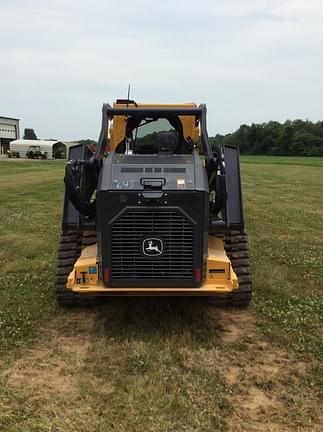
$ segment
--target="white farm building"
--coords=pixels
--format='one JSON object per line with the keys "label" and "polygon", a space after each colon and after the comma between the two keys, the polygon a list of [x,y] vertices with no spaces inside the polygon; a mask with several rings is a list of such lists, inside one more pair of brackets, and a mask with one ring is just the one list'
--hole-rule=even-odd
{"label": "white farm building", "polygon": [[8,117],[0,116],[0,155],[6,155],[9,149],[9,145],[10,141],[14,140],[19,139],[19,119]]}
{"label": "white farm building", "polygon": [[65,159],[67,152],[66,144],[60,141],[35,140],[18,139],[10,142],[10,153],[14,152],[17,156],[18,152],[20,158],[25,158],[28,151],[33,148],[37,148],[40,152],[46,156],[46,159]]}

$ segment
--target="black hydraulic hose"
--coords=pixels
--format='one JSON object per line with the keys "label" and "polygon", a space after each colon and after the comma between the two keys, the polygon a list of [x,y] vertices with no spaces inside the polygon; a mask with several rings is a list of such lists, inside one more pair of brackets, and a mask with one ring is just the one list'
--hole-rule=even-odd
{"label": "black hydraulic hose", "polygon": [[91,202],[81,199],[80,183],[81,175],[80,164],[74,161],[70,161],[66,164],[64,181],[65,185],[66,194],[68,198],[72,203],[77,210],[82,214],[89,217],[94,217],[96,213],[96,207],[95,202]]}

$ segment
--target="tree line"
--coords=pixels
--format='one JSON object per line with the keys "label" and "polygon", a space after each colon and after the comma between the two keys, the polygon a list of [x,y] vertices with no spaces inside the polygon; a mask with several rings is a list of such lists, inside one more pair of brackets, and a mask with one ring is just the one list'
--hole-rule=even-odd
{"label": "tree line", "polygon": [[323,156],[323,120],[315,123],[310,121],[296,120],[288,120],[284,123],[280,123],[276,121],[270,121],[266,123],[246,125],[241,125],[237,131],[224,135],[218,134],[210,139],[212,146],[223,144],[238,146],[242,154],[293,156]]}

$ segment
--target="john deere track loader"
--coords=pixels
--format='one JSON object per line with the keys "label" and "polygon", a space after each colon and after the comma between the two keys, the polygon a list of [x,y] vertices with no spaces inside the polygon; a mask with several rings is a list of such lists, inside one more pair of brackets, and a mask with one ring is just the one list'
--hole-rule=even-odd
{"label": "john deere track loader", "polygon": [[206,126],[206,106],[193,104],[167,105],[138,104],[128,100],[118,100],[111,106],[104,103],[102,113],[102,127],[95,153],[82,144],[70,147],[65,176],[65,194],[61,236],[58,255],[55,290],[59,304],[63,306],[72,305],[87,296],[208,296],[216,303],[247,306],[252,298],[247,236],[244,226],[238,149],[230,146],[221,146],[214,150],[210,147]]}

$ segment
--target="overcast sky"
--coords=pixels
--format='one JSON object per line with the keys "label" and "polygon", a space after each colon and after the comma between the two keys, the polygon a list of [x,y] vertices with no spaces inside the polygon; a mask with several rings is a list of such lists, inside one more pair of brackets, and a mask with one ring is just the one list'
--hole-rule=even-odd
{"label": "overcast sky", "polygon": [[94,0],[88,1],[0,0],[0,115],[21,118],[21,129],[32,126],[39,137],[61,139],[98,138],[101,119],[101,104],[126,96],[128,83],[132,85],[131,96],[139,102],[206,102],[208,109],[208,126],[210,135],[234,131],[240,124],[300,118],[314,121],[323,120],[323,0],[164,0],[160,1],[146,0]]}

